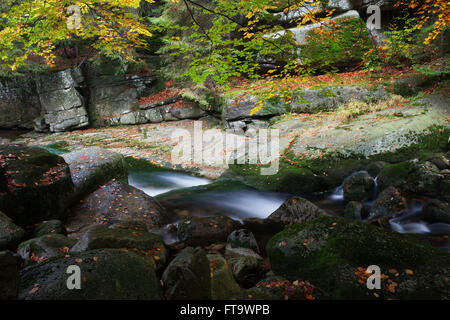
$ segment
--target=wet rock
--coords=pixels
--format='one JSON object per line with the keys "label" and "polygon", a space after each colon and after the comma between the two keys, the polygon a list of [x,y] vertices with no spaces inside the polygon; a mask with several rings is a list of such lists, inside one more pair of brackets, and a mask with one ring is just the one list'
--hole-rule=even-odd
{"label": "wet rock", "polygon": [[211,298],[214,300],[229,300],[240,291],[240,287],[236,282],[230,269],[225,259],[219,254],[208,254],[207,256],[210,264],[211,280]]}
{"label": "wet rock", "polygon": [[353,174],[345,179],[343,183],[344,199],[347,201],[361,201],[370,199],[373,196],[375,184],[374,180],[368,172],[362,171]]}
{"label": "wet rock", "polygon": [[[381,280],[381,290],[377,290],[380,299],[392,298],[397,299],[439,299],[448,298],[450,293],[450,285],[447,279],[450,268],[450,254],[442,250],[422,244],[412,237],[369,225],[361,222],[331,217],[323,217],[306,223],[293,225],[273,237],[268,243],[267,250],[273,272],[290,280],[299,279],[308,279],[321,290],[316,292],[318,298],[333,299],[377,299],[367,287],[366,283],[365,268],[376,263],[380,268],[382,273],[388,277]],[[391,270],[396,270],[398,274],[393,274]]]}
{"label": "wet rock", "polygon": [[12,219],[5,215],[4,213],[0,212],[0,250],[11,248],[20,243],[20,242],[27,234],[25,230],[18,226],[13,223]]}
{"label": "wet rock", "polygon": [[[160,285],[156,276],[154,264],[137,254],[115,249],[100,249],[73,255],[67,257],[50,259],[42,263],[25,268],[20,272],[19,299],[24,300],[157,300],[161,299]],[[66,285],[70,276],[67,272],[69,266],[80,266],[82,280],[81,285],[81,290],[69,290]]]}
{"label": "wet rock", "polygon": [[0,148],[0,170],[3,177],[0,182],[0,210],[10,217],[19,226],[31,225],[47,219],[63,219],[67,213],[67,208],[73,203],[73,185],[69,168],[63,158],[37,147],[28,147],[12,144],[2,144]]}
{"label": "wet rock", "polygon": [[148,232],[145,222],[133,222],[123,221],[109,227],[103,226],[92,226],[83,234],[78,242],[71,248],[70,252],[81,252],[104,248],[127,249],[144,255],[154,262],[159,269],[165,266],[167,258],[167,251],[160,236]]}
{"label": "wet rock", "polygon": [[236,280],[240,284],[245,288],[249,288],[253,286],[260,280],[264,277],[268,269],[264,267],[263,260],[255,256],[243,256],[245,255],[234,258],[228,259],[227,261]]}
{"label": "wet rock", "polygon": [[245,229],[234,230],[228,237],[227,242],[227,247],[232,248],[245,248],[250,249],[256,252],[260,252],[259,251],[258,245],[254,236],[249,230]]}
{"label": "wet rock", "polygon": [[21,243],[18,248],[18,253],[21,257],[28,264],[39,263],[46,260],[50,258],[57,257],[65,256],[69,250],[77,241],[74,239],[67,238],[66,236],[59,234],[48,234],[42,236],[38,238],[34,238]]}
{"label": "wet rock", "polygon": [[368,173],[373,177],[377,177],[384,167],[388,166],[389,164],[388,162],[380,161],[374,161],[376,162],[371,162],[366,168]]}
{"label": "wet rock", "polygon": [[450,159],[443,155],[437,155],[433,157],[428,160],[435,165],[439,170],[445,170],[450,169]]}
{"label": "wet rock", "polygon": [[442,202],[438,200],[430,200],[425,203],[423,210],[423,218],[427,221],[431,223],[445,223],[450,224],[450,204]]}
{"label": "wet rock", "polygon": [[18,274],[17,259],[11,251],[0,251],[0,289],[0,300],[14,300],[17,298],[18,290]]}
{"label": "wet rock", "polygon": [[84,80],[80,68],[75,68],[56,72],[42,74],[37,77],[36,81],[37,89],[44,114],[45,123],[48,125],[51,132],[61,132],[73,129],[77,129],[85,127],[89,124],[88,115],[85,104],[85,100],[79,90],[83,85]]}
{"label": "wet rock", "polygon": [[78,197],[86,195],[95,190],[100,186],[114,179],[127,183],[128,181],[128,167],[123,156],[121,154],[100,148],[96,147],[90,147],[62,155],[65,160],[69,165],[72,177],[75,187],[75,192]]}
{"label": "wet rock", "polygon": [[214,217],[190,217],[179,222],[177,234],[180,241],[192,246],[203,246],[219,242],[225,242],[229,234],[240,227],[240,223],[226,216],[218,216]]}
{"label": "wet rock", "polygon": [[66,236],[67,232],[64,225],[62,221],[58,220],[50,220],[48,221],[44,221],[40,223],[35,227],[31,236],[32,238],[36,238],[49,234],[61,234]]}
{"label": "wet rock", "polygon": [[311,220],[326,215],[325,211],[321,209],[311,202],[303,198],[299,197],[292,197],[284,202],[279,209],[278,209],[267,218],[266,219],[273,222],[280,224],[281,226],[285,226],[301,222],[306,222]]}
{"label": "wet rock", "polygon": [[407,208],[407,203],[405,198],[404,198],[399,190],[393,187],[389,187],[380,194],[374,203],[371,209],[371,217],[382,216],[392,216],[399,213],[404,212]]}
{"label": "wet rock", "polygon": [[133,219],[134,220],[141,220],[145,222],[149,228],[161,227],[171,222],[164,208],[159,205],[159,203],[142,191],[121,182],[115,181],[105,185],[83,199],[80,203],[73,207],[71,213],[67,219],[66,226],[68,233],[78,233],[84,228],[94,224],[107,225],[111,225],[121,221]]}
{"label": "wet rock", "polygon": [[211,282],[209,261],[204,250],[200,248],[187,247],[177,255],[167,267],[162,276],[162,280],[166,289],[165,295],[168,300],[207,300],[211,299]]}

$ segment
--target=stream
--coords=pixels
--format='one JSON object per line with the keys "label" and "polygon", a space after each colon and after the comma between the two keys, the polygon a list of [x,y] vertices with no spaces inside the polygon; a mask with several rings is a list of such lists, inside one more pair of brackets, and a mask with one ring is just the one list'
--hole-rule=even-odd
{"label": "stream", "polygon": [[[257,190],[243,185],[239,185],[228,190],[214,190],[208,191],[208,187],[213,181],[205,178],[195,177],[184,173],[169,171],[156,171],[150,170],[130,170],[129,179],[129,184],[143,191],[150,196],[159,198],[168,195],[169,201],[163,205],[176,212],[181,216],[203,216],[224,215],[239,221],[249,218],[266,218],[283,204],[285,200],[293,195],[289,194]],[[439,237],[432,237],[450,234],[450,224],[436,223],[431,224],[421,220],[422,202],[411,198],[408,204],[409,211],[400,216],[390,219],[390,225],[392,230],[402,233],[421,235],[431,245],[450,251],[450,242]],[[342,185],[331,193],[305,197],[332,215],[342,216],[347,203],[344,199]],[[182,197],[180,201],[175,197],[175,201],[170,201],[171,191],[200,186],[205,188],[194,188]],[[362,202],[367,209],[373,205],[374,200]],[[166,240],[173,243],[177,240],[172,238]],[[377,190],[375,189],[373,199],[377,198]]]}

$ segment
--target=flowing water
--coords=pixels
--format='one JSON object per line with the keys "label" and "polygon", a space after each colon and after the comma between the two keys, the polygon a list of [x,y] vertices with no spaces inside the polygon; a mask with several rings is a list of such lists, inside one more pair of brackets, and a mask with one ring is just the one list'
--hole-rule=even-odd
{"label": "flowing water", "polygon": [[[130,185],[142,190],[150,196],[158,196],[165,200],[164,205],[170,210],[189,216],[202,216],[225,215],[240,221],[247,218],[265,218],[281,206],[291,195],[284,193],[262,191],[244,186],[234,187],[227,190],[208,191],[208,188],[194,189],[183,196],[175,195],[172,200],[169,193],[165,199],[165,193],[175,190],[199,186],[206,186],[214,181],[207,179],[201,178],[178,172],[143,170],[135,171],[131,170],[129,178]],[[408,205],[409,211],[390,220],[392,230],[403,233],[423,235],[427,241],[436,246],[450,251],[450,245],[448,241],[441,238],[433,243],[433,235],[440,236],[450,233],[450,225],[442,223],[431,224],[421,220],[422,202],[417,200],[411,200]],[[342,215],[346,203],[344,199],[343,186],[341,185],[330,194],[326,194],[309,199],[331,214]],[[378,194],[377,186],[375,178],[375,188],[373,198],[363,203],[369,210]],[[177,239],[165,239],[173,243]]]}

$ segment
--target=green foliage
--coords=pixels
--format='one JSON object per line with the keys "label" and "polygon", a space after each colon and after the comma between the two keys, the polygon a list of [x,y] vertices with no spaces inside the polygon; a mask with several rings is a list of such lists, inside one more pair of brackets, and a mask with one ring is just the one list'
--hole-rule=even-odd
{"label": "green foliage", "polygon": [[353,19],[343,18],[335,21],[324,27],[324,29],[318,29],[309,33],[306,39],[308,44],[302,46],[300,56],[303,59],[307,60],[309,65],[322,68],[329,66],[340,66],[356,62],[362,61],[365,53],[371,49],[372,45],[368,32],[364,23],[361,19]]}

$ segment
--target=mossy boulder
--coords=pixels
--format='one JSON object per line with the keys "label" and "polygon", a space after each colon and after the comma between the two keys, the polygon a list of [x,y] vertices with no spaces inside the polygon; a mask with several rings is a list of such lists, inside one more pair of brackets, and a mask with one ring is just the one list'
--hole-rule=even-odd
{"label": "mossy boulder", "polygon": [[449,203],[447,203],[434,199],[433,199],[426,202],[423,208],[423,219],[431,223],[443,223],[450,224],[450,207]]}
{"label": "mossy boulder", "polygon": [[46,260],[50,258],[64,256],[69,250],[77,241],[60,234],[48,234],[42,236],[38,238],[34,238],[21,243],[18,248],[18,253],[21,257],[28,264],[39,263]]}
{"label": "mossy boulder", "polygon": [[70,252],[82,252],[96,249],[107,248],[125,249],[137,252],[147,257],[156,264],[157,269],[164,267],[167,259],[167,252],[162,238],[158,235],[148,232],[145,222],[138,223],[122,222],[110,227],[102,226],[95,226],[88,228],[77,243],[71,248]]}
{"label": "mossy boulder", "polygon": [[18,226],[13,223],[12,219],[5,215],[4,213],[0,212],[0,250],[4,249],[11,248],[20,243],[20,242],[27,234],[25,230]]}
{"label": "mossy boulder", "polygon": [[[359,222],[341,218],[327,217],[322,217],[309,222],[294,225],[275,235],[268,243],[267,250],[273,272],[290,280],[299,278],[309,280],[321,289],[317,294],[319,298],[332,299],[376,299],[374,292],[381,298],[410,299],[448,299],[450,295],[450,284],[447,277],[450,271],[450,254],[444,251],[418,242],[415,238]],[[362,276],[365,269],[372,265],[378,265],[385,276],[381,279],[381,289],[374,291],[368,289],[365,280]]]}
{"label": "mossy boulder", "polygon": [[197,217],[190,217],[181,221],[178,225],[178,229],[177,234],[180,241],[192,246],[204,246],[219,242],[226,242],[229,234],[241,227],[241,224],[237,221],[225,216],[205,217],[195,216]]}
{"label": "mossy boulder", "polygon": [[14,144],[1,144],[0,149],[0,170],[1,174],[0,185],[0,210],[10,217],[19,226],[31,225],[47,219],[64,218],[67,213],[67,209],[73,202],[74,187],[72,181],[69,168],[63,158],[38,147],[30,147]]}
{"label": "mossy boulder", "polygon": [[33,238],[37,238],[48,234],[61,234],[66,236],[67,232],[62,221],[58,220],[50,220],[48,221],[44,221],[40,223],[34,228],[33,233],[31,237]]}
{"label": "mossy boulder", "polygon": [[168,266],[161,277],[165,287],[165,295],[168,300],[207,300],[211,299],[211,282],[209,261],[204,250],[200,248],[187,247],[176,256]]}
{"label": "mossy boulder", "polygon": [[369,173],[365,171],[361,171],[355,173],[348,177],[344,180],[343,185],[344,199],[348,201],[361,201],[370,199],[373,195],[375,186],[375,181]]}
{"label": "mossy boulder", "polygon": [[211,298],[214,300],[229,300],[241,290],[239,286],[236,282],[230,269],[225,259],[219,254],[208,254],[207,256],[210,264],[211,290]]}
{"label": "mossy boulder", "polygon": [[132,219],[145,221],[149,229],[160,227],[170,222],[170,220],[165,209],[156,201],[142,191],[122,182],[114,181],[103,186],[91,194],[81,200],[80,203],[73,207],[66,223],[66,228],[69,233],[78,233],[84,228],[95,224],[112,225],[120,221],[124,221]]}
{"label": "mossy boulder", "polygon": [[114,179],[128,184],[128,167],[124,157],[121,154],[97,147],[91,147],[64,154],[63,157],[69,165],[77,197],[81,197],[86,195],[95,190],[100,186]]}
{"label": "mossy boulder", "polygon": [[[137,254],[115,249],[99,249],[66,257],[50,259],[40,264],[25,268],[20,272],[19,299],[24,300],[157,300],[161,299],[161,288],[155,272],[154,264]],[[81,289],[68,290],[67,281],[70,275],[66,273],[69,266],[80,266],[82,280]]]}
{"label": "mossy boulder", "polygon": [[393,187],[389,187],[380,194],[374,203],[371,209],[370,215],[373,217],[382,216],[391,216],[407,211],[407,203],[401,192],[397,189]]}
{"label": "mossy boulder", "polygon": [[18,290],[18,263],[17,259],[11,251],[0,251],[0,289],[0,300],[12,300],[17,298]]}
{"label": "mossy boulder", "polygon": [[311,202],[303,198],[295,196],[287,200],[274,212],[266,219],[270,221],[278,224],[283,227],[301,222],[305,222],[322,216],[326,215],[325,211],[321,209]]}
{"label": "mossy boulder", "polygon": [[430,162],[421,162],[416,159],[391,165],[384,168],[380,173],[377,180],[380,189],[382,190],[390,186],[398,187],[404,190],[421,194],[433,195],[437,195],[441,193],[440,187],[441,183],[444,179],[444,177],[436,166]]}

